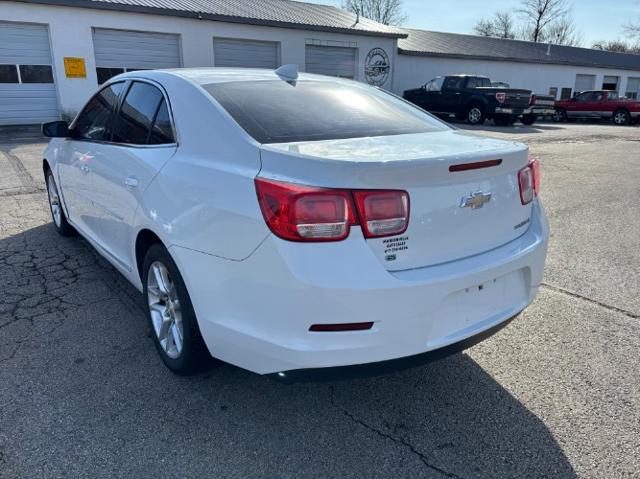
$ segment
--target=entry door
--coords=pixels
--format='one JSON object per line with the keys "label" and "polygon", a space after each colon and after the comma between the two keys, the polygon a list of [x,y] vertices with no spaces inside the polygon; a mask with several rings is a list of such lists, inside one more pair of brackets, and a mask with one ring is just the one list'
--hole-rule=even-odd
{"label": "entry door", "polygon": [[167,103],[160,89],[153,84],[139,81],[130,82],[121,105],[115,116],[111,143],[101,145],[101,153],[93,163],[92,172],[94,180],[92,197],[98,224],[98,235],[108,253],[126,269],[132,269],[134,262],[133,252],[134,220],[136,210],[141,202],[143,193],[157,173],[175,153],[176,146]]}

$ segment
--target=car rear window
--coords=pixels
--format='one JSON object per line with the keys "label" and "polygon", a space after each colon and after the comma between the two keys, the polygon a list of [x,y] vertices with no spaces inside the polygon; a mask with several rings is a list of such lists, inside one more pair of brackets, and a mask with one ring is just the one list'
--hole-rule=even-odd
{"label": "car rear window", "polygon": [[202,87],[215,98],[242,128],[258,142],[264,144],[396,135],[447,130],[448,126],[412,105],[385,92],[363,85],[326,81],[306,81],[288,82],[275,80],[271,81],[249,81],[207,84]]}

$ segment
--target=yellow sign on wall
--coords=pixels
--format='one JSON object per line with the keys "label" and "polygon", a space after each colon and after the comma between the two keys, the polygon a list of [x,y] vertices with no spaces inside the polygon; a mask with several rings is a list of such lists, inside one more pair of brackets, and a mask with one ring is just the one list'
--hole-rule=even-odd
{"label": "yellow sign on wall", "polygon": [[65,73],[67,78],[87,78],[85,62],[84,58],[70,57],[65,57],[64,59]]}

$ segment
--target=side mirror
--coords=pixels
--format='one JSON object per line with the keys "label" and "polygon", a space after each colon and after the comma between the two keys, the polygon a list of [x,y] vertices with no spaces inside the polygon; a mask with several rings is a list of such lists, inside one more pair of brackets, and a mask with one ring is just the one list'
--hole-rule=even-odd
{"label": "side mirror", "polygon": [[42,126],[42,132],[44,136],[52,138],[64,138],[69,137],[70,133],[67,121],[54,121],[52,122],[44,123]]}

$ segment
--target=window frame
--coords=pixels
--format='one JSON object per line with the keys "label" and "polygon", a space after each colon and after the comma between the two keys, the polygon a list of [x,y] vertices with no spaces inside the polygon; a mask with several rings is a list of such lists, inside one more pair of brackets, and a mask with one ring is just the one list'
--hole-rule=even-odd
{"label": "window frame", "polygon": [[116,117],[119,113],[123,102],[130,89],[133,82],[137,82],[146,83],[157,88],[160,92],[167,106],[174,141],[172,143],[152,144],[145,144],[147,145],[116,142],[112,141],[113,137],[113,130],[111,133],[110,140],[95,140],[80,138],[70,138],[74,141],[80,141],[132,148],[157,148],[178,147],[180,143],[178,137],[171,103],[164,87],[155,81],[139,77],[126,77],[128,78],[112,81],[110,80],[101,85],[102,86],[84,105],[72,123],[69,128],[71,132],[75,127],[79,117],[91,100],[105,89],[115,84],[120,83],[124,84],[122,90],[118,96],[118,100],[115,108],[113,112],[111,122],[115,121]]}

